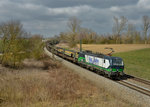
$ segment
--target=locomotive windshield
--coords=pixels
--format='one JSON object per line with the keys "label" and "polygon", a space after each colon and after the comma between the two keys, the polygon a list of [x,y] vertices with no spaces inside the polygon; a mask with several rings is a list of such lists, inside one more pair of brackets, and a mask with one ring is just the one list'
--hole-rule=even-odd
{"label": "locomotive windshield", "polygon": [[123,60],[120,58],[113,58],[112,61],[113,65],[120,66],[124,65],[123,64]]}

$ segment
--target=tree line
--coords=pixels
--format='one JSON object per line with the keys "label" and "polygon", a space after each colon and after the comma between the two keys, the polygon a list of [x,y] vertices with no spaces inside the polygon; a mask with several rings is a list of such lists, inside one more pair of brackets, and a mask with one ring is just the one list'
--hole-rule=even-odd
{"label": "tree line", "polygon": [[150,34],[148,34],[148,31],[150,27],[150,17],[148,16],[143,16],[142,18],[142,22],[141,31],[136,30],[136,26],[133,23],[129,22],[127,18],[123,16],[119,16],[121,17],[114,17],[113,20],[112,34],[98,34],[94,31],[90,29],[81,27],[81,22],[78,18],[74,17],[72,17],[69,19],[67,24],[68,24],[69,31],[65,32],[61,32],[58,36],[55,37],[63,42],[68,42],[71,48],[72,47],[73,47],[82,40],[82,43],[87,44],[150,44]]}

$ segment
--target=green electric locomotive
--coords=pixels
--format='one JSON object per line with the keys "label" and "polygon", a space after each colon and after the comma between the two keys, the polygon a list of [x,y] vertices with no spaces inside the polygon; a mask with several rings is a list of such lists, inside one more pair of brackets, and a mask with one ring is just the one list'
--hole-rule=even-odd
{"label": "green electric locomotive", "polygon": [[108,77],[121,76],[125,75],[124,74],[123,69],[124,71],[124,64],[122,58],[118,57],[107,56],[107,55],[97,53],[93,53],[90,51],[81,51],[83,52],[79,52],[78,55],[78,63],[83,66],[86,66],[95,70],[92,71],[96,71],[100,73],[108,75]]}

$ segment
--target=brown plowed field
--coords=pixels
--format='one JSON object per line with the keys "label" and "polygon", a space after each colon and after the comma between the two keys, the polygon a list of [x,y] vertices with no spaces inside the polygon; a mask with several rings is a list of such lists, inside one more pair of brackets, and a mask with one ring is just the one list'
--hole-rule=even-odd
{"label": "brown plowed field", "polygon": [[[121,52],[125,52],[135,50],[147,48],[150,48],[150,44],[145,44],[147,45],[143,44],[83,44],[82,46],[84,50],[91,50],[95,52],[100,52],[106,54],[110,52],[110,50],[104,48],[107,48],[105,47],[113,48],[115,52],[116,53]],[[78,46],[79,48],[79,45]]]}

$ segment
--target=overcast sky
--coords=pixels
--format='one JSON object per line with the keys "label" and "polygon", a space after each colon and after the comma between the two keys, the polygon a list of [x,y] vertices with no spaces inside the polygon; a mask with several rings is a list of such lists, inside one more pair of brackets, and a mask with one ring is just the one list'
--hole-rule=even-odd
{"label": "overcast sky", "polygon": [[34,34],[36,34],[35,33],[44,35],[46,37],[53,36],[59,34],[60,32],[67,31],[67,22],[70,17],[75,16],[82,21],[81,26],[84,27],[91,29],[95,31],[100,34],[109,33],[113,32],[112,31],[113,21],[113,17],[116,16],[124,16],[128,18],[129,22],[134,24],[137,26],[141,26],[142,22],[142,15],[146,15],[150,16],[150,0],[0,0],[0,22],[4,22],[10,20],[20,20],[24,26],[25,30]]}

